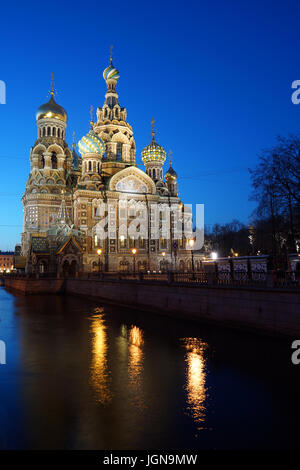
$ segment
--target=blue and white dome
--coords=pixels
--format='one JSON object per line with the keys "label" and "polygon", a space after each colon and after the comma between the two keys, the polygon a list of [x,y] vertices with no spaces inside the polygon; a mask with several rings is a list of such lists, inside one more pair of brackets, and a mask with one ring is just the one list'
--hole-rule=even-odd
{"label": "blue and white dome", "polygon": [[82,155],[90,153],[101,155],[102,157],[105,151],[105,145],[101,138],[92,130],[87,134],[87,135],[82,137],[82,139],[78,142],[78,146],[80,154]]}
{"label": "blue and white dome", "polygon": [[112,63],[104,70],[103,75],[103,77],[105,81],[113,79],[113,80],[117,81],[120,77],[119,71],[114,67],[113,67]]}

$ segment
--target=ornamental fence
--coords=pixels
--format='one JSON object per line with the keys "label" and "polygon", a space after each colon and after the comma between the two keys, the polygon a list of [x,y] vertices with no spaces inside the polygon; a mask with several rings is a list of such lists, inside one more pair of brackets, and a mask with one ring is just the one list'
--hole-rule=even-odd
{"label": "ornamental fence", "polygon": [[[87,280],[107,281],[116,282],[156,283],[180,286],[180,285],[199,286],[242,287],[261,287],[291,289],[300,289],[300,272],[294,272],[272,271],[267,272],[247,271],[219,271],[181,272],[116,272],[101,272],[82,273],[78,273],[72,278]],[[18,274],[13,273],[0,276],[0,284],[5,278],[16,279],[44,279],[57,278],[56,274],[50,273],[24,274],[25,273]],[[73,277],[58,276],[65,279]]]}

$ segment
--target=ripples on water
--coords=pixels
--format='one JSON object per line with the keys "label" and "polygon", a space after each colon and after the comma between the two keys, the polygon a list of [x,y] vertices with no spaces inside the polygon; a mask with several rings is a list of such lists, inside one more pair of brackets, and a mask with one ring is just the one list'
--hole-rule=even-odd
{"label": "ripples on water", "polygon": [[38,448],[143,449],[234,448],[272,448],[298,447],[300,367],[290,365],[290,340],[268,338],[156,316],[146,313],[99,305],[81,298],[50,296],[17,297],[0,289],[0,338],[7,343],[7,366],[0,366],[0,448]]}

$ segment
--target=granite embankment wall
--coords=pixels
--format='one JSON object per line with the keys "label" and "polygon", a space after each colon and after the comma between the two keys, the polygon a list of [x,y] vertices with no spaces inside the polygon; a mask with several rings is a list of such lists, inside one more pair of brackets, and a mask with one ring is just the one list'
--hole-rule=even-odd
{"label": "granite embankment wall", "polygon": [[25,294],[62,293],[72,295],[78,295],[128,307],[170,316],[217,323],[230,326],[290,335],[295,337],[300,335],[300,290],[288,290],[268,288],[213,286],[195,286],[171,285],[166,283],[123,281],[72,279],[65,280],[57,279],[20,280],[6,279],[5,286],[10,289],[16,290]]}
{"label": "granite embankment wall", "polygon": [[16,279],[4,278],[4,283],[5,287],[9,289],[20,293],[25,295],[44,294],[56,294],[63,293],[64,289],[65,281],[62,279],[30,279],[22,278]]}

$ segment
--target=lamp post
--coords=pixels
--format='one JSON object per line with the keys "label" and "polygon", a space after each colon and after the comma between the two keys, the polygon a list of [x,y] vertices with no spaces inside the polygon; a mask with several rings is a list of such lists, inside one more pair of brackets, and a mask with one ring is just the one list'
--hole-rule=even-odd
{"label": "lamp post", "polygon": [[99,257],[98,264],[98,270],[100,276],[100,262],[102,251],[102,249],[97,249],[97,253]]}
{"label": "lamp post", "polygon": [[132,251],[133,257],[133,270],[135,276],[136,270],[136,258],[135,256],[137,252],[137,250],[138,249],[134,248],[130,251]]}
{"label": "lamp post", "polygon": [[190,239],[189,241],[189,245],[191,250],[192,264],[192,270],[193,280],[194,278],[194,260],[193,247],[195,242],[194,239]]}
{"label": "lamp post", "polygon": [[163,262],[163,271],[165,271],[165,260],[166,252],[164,251],[162,252]]}

